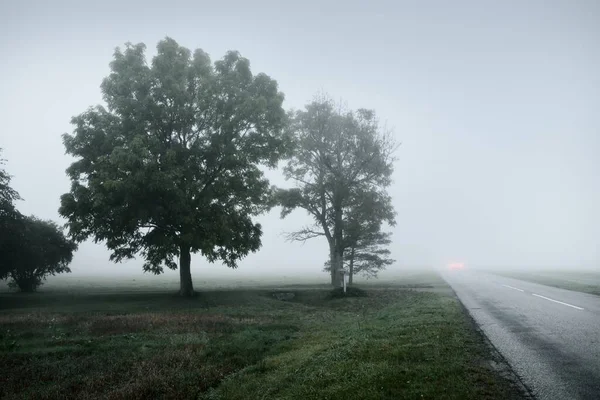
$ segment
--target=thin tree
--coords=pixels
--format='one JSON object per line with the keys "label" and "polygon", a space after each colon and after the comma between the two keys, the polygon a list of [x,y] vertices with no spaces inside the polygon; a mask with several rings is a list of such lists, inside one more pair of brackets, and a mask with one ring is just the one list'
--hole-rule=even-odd
{"label": "thin tree", "polygon": [[9,208],[13,208],[15,200],[21,200],[19,193],[10,186],[12,176],[3,168],[1,166],[5,165],[6,161],[5,159],[1,158],[1,156],[3,149],[0,147],[0,210],[5,210]]}
{"label": "thin tree", "polygon": [[393,170],[393,156],[396,146],[389,132],[382,130],[373,111],[364,109],[353,111],[336,106],[331,99],[325,97],[316,99],[303,110],[294,113],[291,127],[295,140],[295,149],[284,170],[285,177],[295,183],[295,187],[290,189],[280,189],[277,194],[277,199],[282,208],[282,219],[298,207],[306,210],[313,218],[314,224],[289,234],[289,239],[303,241],[324,235],[329,245],[329,261],[333,267],[331,271],[331,284],[338,287],[341,283],[341,271],[343,264],[344,252],[348,246],[344,235],[345,212],[355,204],[358,198],[372,197],[372,205],[383,204],[382,196],[387,196],[385,190],[391,183],[391,177]]}
{"label": "thin tree", "polygon": [[[22,239],[20,235],[22,234],[23,215],[15,208],[15,201],[21,200],[19,193],[10,186],[12,177],[2,166],[7,162],[0,157],[0,279],[6,278],[17,261],[17,256],[14,249],[18,246]],[[0,155],[2,150],[0,147]]]}
{"label": "thin tree", "polygon": [[356,194],[353,198],[353,203],[345,213],[344,236],[345,251],[344,264],[349,273],[349,284],[353,284],[353,278],[356,272],[368,277],[377,277],[378,272],[390,265],[395,261],[389,258],[390,252],[388,248],[391,242],[391,233],[382,232],[383,225],[387,224],[391,226],[395,226],[395,212],[390,198],[385,192],[381,193],[372,191]]}
{"label": "thin tree", "polygon": [[378,273],[395,262],[390,257],[391,251],[387,248],[391,242],[391,232],[374,232],[369,234],[365,234],[361,239],[349,247],[347,251],[348,253],[344,260],[345,264],[349,271],[349,284],[352,285],[354,274],[361,274],[369,278],[373,278],[377,277]]}

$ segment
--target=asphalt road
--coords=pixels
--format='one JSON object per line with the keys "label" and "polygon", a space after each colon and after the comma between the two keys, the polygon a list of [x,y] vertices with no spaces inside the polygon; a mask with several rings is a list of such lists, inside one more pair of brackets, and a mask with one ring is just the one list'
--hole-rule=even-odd
{"label": "asphalt road", "polygon": [[465,271],[443,271],[442,275],[455,291],[459,298],[494,346],[506,359],[512,368],[528,388],[532,390],[537,399],[568,400],[587,399],[600,400],[600,297],[481,272]]}

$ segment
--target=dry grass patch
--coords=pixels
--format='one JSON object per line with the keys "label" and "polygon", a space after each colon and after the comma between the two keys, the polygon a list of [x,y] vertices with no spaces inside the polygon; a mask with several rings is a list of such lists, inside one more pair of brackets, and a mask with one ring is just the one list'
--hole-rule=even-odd
{"label": "dry grass patch", "polygon": [[240,326],[249,325],[267,324],[269,320],[254,318],[236,318],[220,314],[205,314],[179,313],[175,314],[159,313],[141,313],[139,314],[111,315],[88,318],[80,323],[91,335],[112,335],[147,332],[174,333],[199,332],[227,332]]}

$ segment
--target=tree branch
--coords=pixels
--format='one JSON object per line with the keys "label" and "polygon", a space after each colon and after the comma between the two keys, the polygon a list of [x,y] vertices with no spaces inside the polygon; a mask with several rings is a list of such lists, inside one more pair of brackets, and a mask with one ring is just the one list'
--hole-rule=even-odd
{"label": "tree branch", "polygon": [[295,241],[306,242],[307,240],[325,235],[325,233],[323,232],[313,230],[307,227],[295,232],[286,233],[286,241],[290,242]]}

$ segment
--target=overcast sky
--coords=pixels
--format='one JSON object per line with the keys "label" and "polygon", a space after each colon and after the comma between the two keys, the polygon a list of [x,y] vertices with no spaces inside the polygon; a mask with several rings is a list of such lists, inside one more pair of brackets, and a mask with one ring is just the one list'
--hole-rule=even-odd
{"label": "overcast sky", "polygon": [[[350,108],[373,108],[401,142],[391,192],[398,215],[391,249],[397,262],[394,269],[460,260],[477,266],[600,266],[600,2],[596,0],[532,1],[392,1],[388,2],[252,1],[151,1],[5,1],[0,1],[0,119],[0,142],[14,186],[25,200],[17,205],[22,212],[58,221],[59,196],[70,189],[65,170],[72,160],[65,156],[60,134],[72,131],[69,118],[102,101],[99,86],[108,69],[114,48],[128,42],[144,42],[151,57],[158,41],[168,35],[189,49],[202,48],[217,60],[228,50],[237,50],[250,60],[253,73],[264,72],[277,80],[286,97],[285,108],[300,108],[321,90],[347,102]],[[260,218],[264,231],[262,250],[242,261],[239,273],[319,274],[328,252],[325,240],[302,244],[285,242],[281,233],[310,222],[300,210],[282,222],[278,210]],[[141,260],[115,266],[108,261],[108,251],[100,245],[83,244],[72,263],[73,274],[141,273]],[[196,278],[209,271],[228,274],[225,266],[211,265],[196,255],[191,266]],[[274,183],[284,184],[279,173],[272,173]]]}

